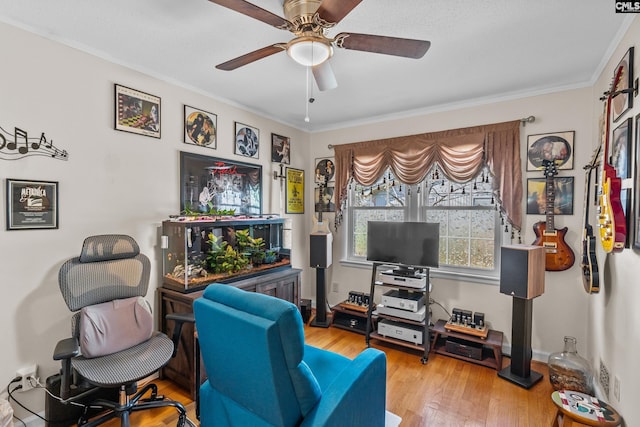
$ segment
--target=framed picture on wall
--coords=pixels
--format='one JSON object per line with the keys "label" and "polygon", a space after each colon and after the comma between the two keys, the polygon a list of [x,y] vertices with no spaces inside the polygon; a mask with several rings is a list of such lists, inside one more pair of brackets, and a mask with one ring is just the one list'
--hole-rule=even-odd
{"label": "framed picture on wall", "polygon": [[259,159],[259,129],[235,121],[235,154],[256,159]]}
{"label": "framed picture on wall", "polygon": [[6,214],[6,230],[43,229],[58,229],[58,182],[52,181],[18,180],[20,179],[6,179],[6,186],[7,209]]}
{"label": "framed picture on wall", "polygon": [[334,186],[329,186],[325,187],[318,187],[314,189],[314,200],[315,212],[335,212],[335,200],[334,196],[335,188]]}
{"label": "framed picture on wall", "polygon": [[565,131],[545,134],[529,135],[527,138],[527,171],[545,170],[543,161],[548,160],[555,161],[557,170],[568,170],[573,169],[573,157],[574,139],[575,131]]}
{"label": "framed picture on wall", "polygon": [[631,247],[632,226],[635,224],[631,219],[633,215],[631,211],[633,193],[629,185],[625,185],[624,181],[632,177],[632,164],[631,159],[633,146],[631,137],[632,131],[632,118],[628,118],[620,123],[613,131],[610,143],[610,156],[609,163],[615,168],[617,177],[621,179],[623,183],[620,193],[620,201],[625,216],[627,231],[627,239],[624,247]]}
{"label": "framed picture on wall", "polygon": [[262,166],[192,153],[180,152],[180,211],[186,214],[208,213],[214,211],[232,211],[237,215],[262,215]]}
{"label": "framed picture on wall", "polygon": [[[574,177],[556,177],[553,178],[554,188],[554,202],[553,207],[555,215],[573,215],[574,195]],[[534,214],[545,215],[547,206],[546,191],[546,178],[527,178],[527,214]]]}
{"label": "framed picture on wall", "polygon": [[275,163],[290,164],[290,138],[272,133],[271,135],[272,139],[271,144],[271,161]]}
{"label": "framed picture on wall", "polygon": [[315,158],[314,177],[314,183],[319,184],[325,184],[329,182],[333,182],[335,175],[335,165],[333,156],[328,158]]}
{"label": "framed picture on wall", "polygon": [[[633,73],[633,67],[634,47],[630,47],[617,65],[614,70],[614,75],[616,75],[618,70],[622,67],[622,73],[621,78],[615,89],[616,92],[628,90],[633,88],[633,82],[634,78]],[[612,98],[611,103],[613,119],[614,122],[621,118],[624,113],[633,107],[633,97],[631,92],[622,92]]]}
{"label": "framed picture on wall", "polygon": [[161,136],[161,98],[156,96],[123,86],[115,83],[115,129],[132,133],[158,138]]}
{"label": "framed picture on wall", "polygon": [[304,171],[297,169],[288,167],[286,170],[286,213],[291,214],[304,214]]}
{"label": "framed picture on wall", "polygon": [[216,149],[217,141],[216,142],[217,128],[217,115],[185,105],[184,108],[184,143],[189,144],[194,144],[200,146]]}

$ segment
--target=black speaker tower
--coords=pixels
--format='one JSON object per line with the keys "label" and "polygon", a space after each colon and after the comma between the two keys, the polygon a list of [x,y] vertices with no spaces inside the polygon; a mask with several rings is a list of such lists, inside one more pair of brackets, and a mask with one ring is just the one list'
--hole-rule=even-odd
{"label": "black speaker tower", "polygon": [[502,246],[501,252],[500,292],[513,297],[512,316],[511,365],[498,372],[499,376],[524,388],[529,389],[542,378],[542,374],[531,370],[532,351],[531,346],[532,312],[532,299],[544,293],[545,249],[541,246],[512,245],[514,246]]}
{"label": "black speaker tower", "polygon": [[326,291],[326,277],[325,279],[326,268],[332,264],[332,234],[318,232],[310,234],[310,266],[316,269],[316,314],[313,320],[311,321],[310,326],[328,328],[331,323],[330,318],[327,314]]}

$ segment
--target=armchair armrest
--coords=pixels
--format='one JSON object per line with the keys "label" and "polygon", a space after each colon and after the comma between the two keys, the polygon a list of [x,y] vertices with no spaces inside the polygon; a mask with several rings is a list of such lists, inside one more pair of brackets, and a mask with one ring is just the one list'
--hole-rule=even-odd
{"label": "armchair armrest", "polygon": [[380,350],[368,348],[358,355],[336,378],[323,392],[321,399],[301,423],[301,427],[310,427],[346,425],[354,427],[364,426],[368,427],[385,426],[386,391],[386,355]]}
{"label": "armchair armrest", "polygon": [[172,340],[174,344],[174,348],[172,356],[173,358],[177,354],[179,341],[184,323],[195,323],[195,317],[193,313],[172,313],[165,316],[167,320],[175,321],[176,323],[172,336]]}
{"label": "armchair armrest", "polygon": [[77,339],[72,337],[59,341],[56,346],[54,350],[53,357],[54,360],[60,360],[69,359],[78,356],[80,352],[79,348],[79,344]]}

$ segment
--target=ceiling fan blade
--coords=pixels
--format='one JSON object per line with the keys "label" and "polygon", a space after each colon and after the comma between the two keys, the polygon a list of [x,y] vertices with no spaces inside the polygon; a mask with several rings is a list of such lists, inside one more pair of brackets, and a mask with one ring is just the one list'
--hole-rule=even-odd
{"label": "ceiling fan blade", "polygon": [[253,62],[264,58],[271,55],[284,51],[283,45],[279,44],[275,44],[257,50],[238,57],[223,63],[216,66],[216,68],[221,70],[230,71]]}
{"label": "ceiling fan blade", "polygon": [[317,85],[320,91],[324,91],[333,89],[338,86],[336,78],[329,61],[324,61],[324,62],[311,68]]}
{"label": "ceiling fan blade", "polygon": [[209,0],[211,2],[235,11],[281,29],[289,29],[291,25],[289,21],[281,17],[244,0]]}
{"label": "ceiling fan blade", "polygon": [[363,0],[323,0],[316,13],[323,20],[330,23],[338,23],[358,5]]}
{"label": "ceiling fan blade", "polygon": [[342,33],[335,36],[336,46],[347,49],[392,55],[418,59],[424,56],[432,43],[428,41],[382,36],[352,33]]}

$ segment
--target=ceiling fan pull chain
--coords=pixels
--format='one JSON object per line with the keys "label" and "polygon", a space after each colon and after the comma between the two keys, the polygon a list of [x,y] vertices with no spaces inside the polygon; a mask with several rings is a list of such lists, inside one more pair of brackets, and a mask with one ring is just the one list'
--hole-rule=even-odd
{"label": "ceiling fan pull chain", "polygon": [[309,111],[309,107],[310,101],[309,103],[310,98],[309,89],[309,81],[310,67],[306,67],[306,89],[305,106],[305,110],[306,112],[304,120],[306,123],[310,122]]}

